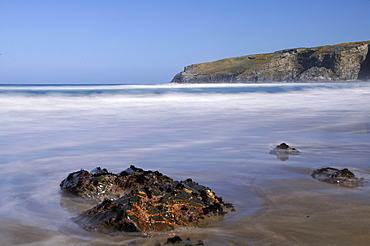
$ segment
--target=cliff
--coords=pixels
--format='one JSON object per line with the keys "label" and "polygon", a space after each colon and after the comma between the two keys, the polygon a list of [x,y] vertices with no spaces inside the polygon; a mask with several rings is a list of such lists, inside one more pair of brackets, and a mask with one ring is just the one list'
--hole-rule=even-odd
{"label": "cliff", "polygon": [[272,53],[244,56],[224,59],[212,62],[196,64],[184,67],[184,71],[179,73],[173,78],[172,83],[234,83],[257,82],[289,81],[293,82],[316,81],[335,81],[358,80],[370,80],[370,41],[364,41],[362,42],[357,42],[323,46],[311,48],[299,48],[283,50]]}

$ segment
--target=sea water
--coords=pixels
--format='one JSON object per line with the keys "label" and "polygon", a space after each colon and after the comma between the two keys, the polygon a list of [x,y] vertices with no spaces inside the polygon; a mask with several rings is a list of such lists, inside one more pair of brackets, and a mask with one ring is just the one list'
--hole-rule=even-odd
{"label": "sea water", "polygon": [[[202,240],[208,245],[253,245],[259,238],[268,238],[268,234],[250,238],[239,226],[252,220],[266,209],[266,195],[269,191],[272,183],[282,180],[288,184],[303,181],[306,188],[317,185],[318,181],[311,178],[310,171],[323,167],[348,168],[358,176],[370,181],[370,83],[348,82],[350,83],[216,84],[110,85],[0,85],[0,245],[152,245],[165,242],[168,235],[151,238],[143,238],[132,235],[109,236],[85,231],[69,220],[92,205],[63,195],[59,187],[60,182],[71,172],[84,169],[89,171],[98,166],[117,173],[133,165],[148,170],[156,170],[177,180],[191,179],[209,187],[226,201],[234,204],[236,211],[204,228],[188,229],[177,233],[183,237],[190,235],[194,241]],[[282,141],[299,150],[301,154],[282,159],[268,153]],[[369,186],[366,182],[363,186],[351,189],[352,199],[369,199]],[[330,189],[336,192],[337,187],[329,185]]]}

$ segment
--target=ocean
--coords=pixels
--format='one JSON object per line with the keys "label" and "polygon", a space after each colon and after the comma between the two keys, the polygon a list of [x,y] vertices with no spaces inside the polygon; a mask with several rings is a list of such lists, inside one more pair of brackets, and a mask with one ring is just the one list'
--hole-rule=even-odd
{"label": "ocean", "polygon": [[[84,231],[69,219],[92,206],[82,201],[62,194],[58,185],[69,173],[82,169],[91,170],[98,166],[119,174],[131,165],[148,170],[156,170],[176,180],[191,179],[210,188],[226,202],[233,203],[236,211],[205,227],[184,229],[174,233],[183,238],[189,237],[194,241],[201,240],[207,245],[328,245],[347,244],[365,245],[370,243],[370,186],[368,182],[358,187],[348,187],[320,182],[310,176],[313,170],[324,167],[347,168],[366,181],[370,180],[370,83],[362,82],[341,83],[206,84],[114,85],[0,85],[0,245],[148,245],[163,244],[171,234],[148,238],[130,234],[112,236]],[[301,154],[280,158],[268,152],[277,145],[284,142],[299,150]]]}

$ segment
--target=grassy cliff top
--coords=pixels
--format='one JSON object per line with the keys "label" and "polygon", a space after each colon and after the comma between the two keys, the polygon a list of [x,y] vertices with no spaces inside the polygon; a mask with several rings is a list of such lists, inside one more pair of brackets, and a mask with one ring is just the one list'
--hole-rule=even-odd
{"label": "grassy cliff top", "polygon": [[313,55],[319,55],[319,53],[340,51],[353,48],[359,45],[370,44],[370,41],[363,41],[357,42],[344,43],[332,45],[321,46],[310,48],[300,48],[290,49],[278,51],[272,53],[249,55],[243,56],[223,59],[212,62],[208,62],[204,63],[194,64],[186,67],[185,70],[191,70],[195,71],[199,74],[207,75],[208,74],[219,75],[217,74],[230,75],[237,75],[250,72],[268,62],[274,57],[293,50],[300,53],[309,52]]}

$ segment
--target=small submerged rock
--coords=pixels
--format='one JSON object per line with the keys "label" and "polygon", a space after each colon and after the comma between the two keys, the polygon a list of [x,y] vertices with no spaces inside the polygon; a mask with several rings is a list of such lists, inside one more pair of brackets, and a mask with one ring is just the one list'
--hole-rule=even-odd
{"label": "small submerged rock", "polygon": [[364,178],[357,178],[351,171],[346,168],[345,168],[341,170],[335,168],[327,167],[315,170],[311,175],[314,178],[320,181],[324,182],[342,184],[348,186],[358,186],[364,183]]}
{"label": "small submerged rock", "polygon": [[222,216],[233,209],[232,205],[223,202],[222,198],[217,196],[207,187],[198,184],[190,179],[183,181],[176,181],[156,171],[146,171],[131,165],[129,168],[119,174],[114,174],[109,172],[105,169],[97,168],[90,172],[82,170],[69,174],[67,178],[61,182],[60,186],[63,191],[72,193],[78,196],[94,200],[101,203],[73,218],[75,222],[88,231],[94,231],[111,234],[119,232],[139,232],[144,235],[148,235],[156,232],[163,232],[185,227],[195,227],[200,225],[206,218]]}
{"label": "small submerged rock", "polygon": [[278,159],[279,159],[283,161],[288,160],[290,155],[297,155],[301,152],[296,149],[291,147],[285,143],[281,143],[281,144],[276,146],[274,149],[269,152],[272,155],[276,155]]}
{"label": "small submerged rock", "polygon": [[[191,246],[204,246],[204,243],[200,240],[199,239],[197,243],[192,242],[190,238],[188,238],[185,240],[181,239],[179,236],[175,236],[171,238],[168,238],[166,242],[162,245],[176,245]],[[157,246],[161,246],[161,244],[158,243],[154,245]]]}

